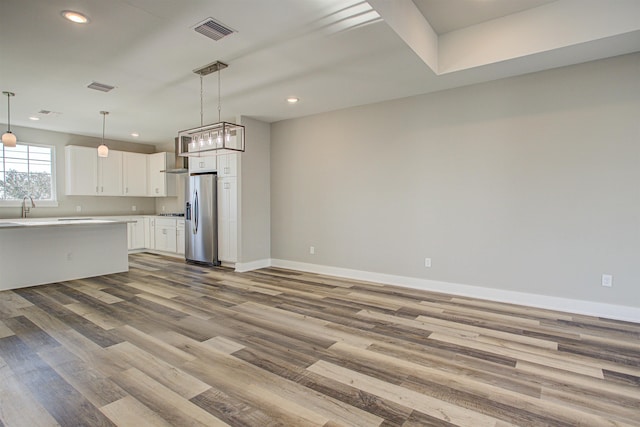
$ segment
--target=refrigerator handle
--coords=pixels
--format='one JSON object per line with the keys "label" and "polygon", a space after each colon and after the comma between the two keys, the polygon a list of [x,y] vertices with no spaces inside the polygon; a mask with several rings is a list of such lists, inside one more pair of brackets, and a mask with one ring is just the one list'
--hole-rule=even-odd
{"label": "refrigerator handle", "polygon": [[194,226],[195,226],[194,230],[194,234],[197,234],[198,230],[199,209],[198,191],[195,191],[194,196]]}
{"label": "refrigerator handle", "polygon": [[191,220],[191,204],[190,202],[186,202],[185,211],[185,220]]}

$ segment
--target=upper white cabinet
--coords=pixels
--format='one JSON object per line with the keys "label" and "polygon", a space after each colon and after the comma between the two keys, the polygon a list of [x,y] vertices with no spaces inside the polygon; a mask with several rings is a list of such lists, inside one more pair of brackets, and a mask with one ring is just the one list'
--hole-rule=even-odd
{"label": "upper white cabinet", "polygon": [[65,193],[68,195],[98,195],[98,164],[97,149],[88,147],[65,146]]}
{"label": "upper white cabinet", "polygon": [[168,174],[160,171],[166,170],[169,163],[175,154],[162,152],[148,155],[147,158],[148,162],[147,187],[147,195],[153,197],[159,197],[176,196],[176,175],[172,174]]}
{"label": "upper white cabinet", "polygon": [[139,153],[123,152],[123,194],[126,196],[147,196],[147,159],[148,155]]}
{"label": "upper white cabinet", "polygon": [[217,173],[218,177],[224,177],[237,176],[238,162],[238,154],[226,154],[222,155],[215,156],[217,163]]}
{"label": "upper white cabinet", "polygon": [[119,151],[111,150],[110,149],[108,157],[102,158],[98,157],[98,195],[111,196],[119,196],[123,195],[123,153]]}
{"label": "upper white cabinet", "polygon": [[73,146],[67,146],[65,149],[65,158],[66,162],[65,169],[65,191],[67,195],[104,195],[119,196],[123,194],[122,181],[123,183],[122,170],[122,152],[110,150],[108,158],[98,158],[96,148]]}
{"label": "upper white cabinet", "polygon": [[205,156],[201,157],[189,157],[189,173],[213,172],[216,171],[217,166],[216,157],[218,156]]}

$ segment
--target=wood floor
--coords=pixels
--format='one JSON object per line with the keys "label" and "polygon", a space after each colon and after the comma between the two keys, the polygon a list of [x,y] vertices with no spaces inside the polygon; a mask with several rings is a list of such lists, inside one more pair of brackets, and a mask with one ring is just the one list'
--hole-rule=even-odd
{"label": "wood floor", "polygon": [[497,426],[516,425],[563,426],[640,425],[640,325],[283,270],[274,268],[239,274],[223,268],[210,269],[151,254],[132,254],[130,272],[0,293],[0,425],[9,426],[276,426]]}

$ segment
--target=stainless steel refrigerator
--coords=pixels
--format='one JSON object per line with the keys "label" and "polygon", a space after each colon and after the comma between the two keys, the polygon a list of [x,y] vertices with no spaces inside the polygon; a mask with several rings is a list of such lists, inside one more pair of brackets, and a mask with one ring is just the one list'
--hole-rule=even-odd
{"label": "stainless steel refrigerator", "polygon": [[185,198],[185,257],[188,262],[200,263],[210,265],[221,265],[218,256],[217,211],[217,175],[213,173],[203,173],[201,174],[192,174],[188,177]]}

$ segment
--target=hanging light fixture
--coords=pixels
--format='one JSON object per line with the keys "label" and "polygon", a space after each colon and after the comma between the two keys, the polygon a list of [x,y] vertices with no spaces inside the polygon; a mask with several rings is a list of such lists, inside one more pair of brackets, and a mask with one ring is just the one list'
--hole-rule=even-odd
{"label": "hanging light fixture", "polygon": [[17,139],[15,135],[11,132],[10,123],[10,97],[15,96],[15,93],[6,91],[1,92],[7,96],[8,112],[8,128],[7,132],[3,134],[1,140],[4,147],[16,147]]}
{"label": "hanging light fixture", "polygon": [[102,157],[104,158],[108,157],[108,151],[109,151],[108,147],[105,143],[104,141],[105,137],[105,126],[106,116],[110,113],[106,111],[100,111],[100,112],[103,116],[102,142],[98,147],[97,152],[98,150],[98,157]]}
{"label": "hanging light fixture", "polygon": [[[200,76],[200,126],[196,128],[180,131],[178,134],[178,155],[183,157],[200,156],[211,156],[245,151],[244,130],[244,126],[228,122],[221,121],[221,90],[220,86],[221,76],[221,70],[229,66],[221,61],[217,61],[192,71]],[[218,72],[218,122],[210,125],[203,125],[203,77],[214,72]]]}

